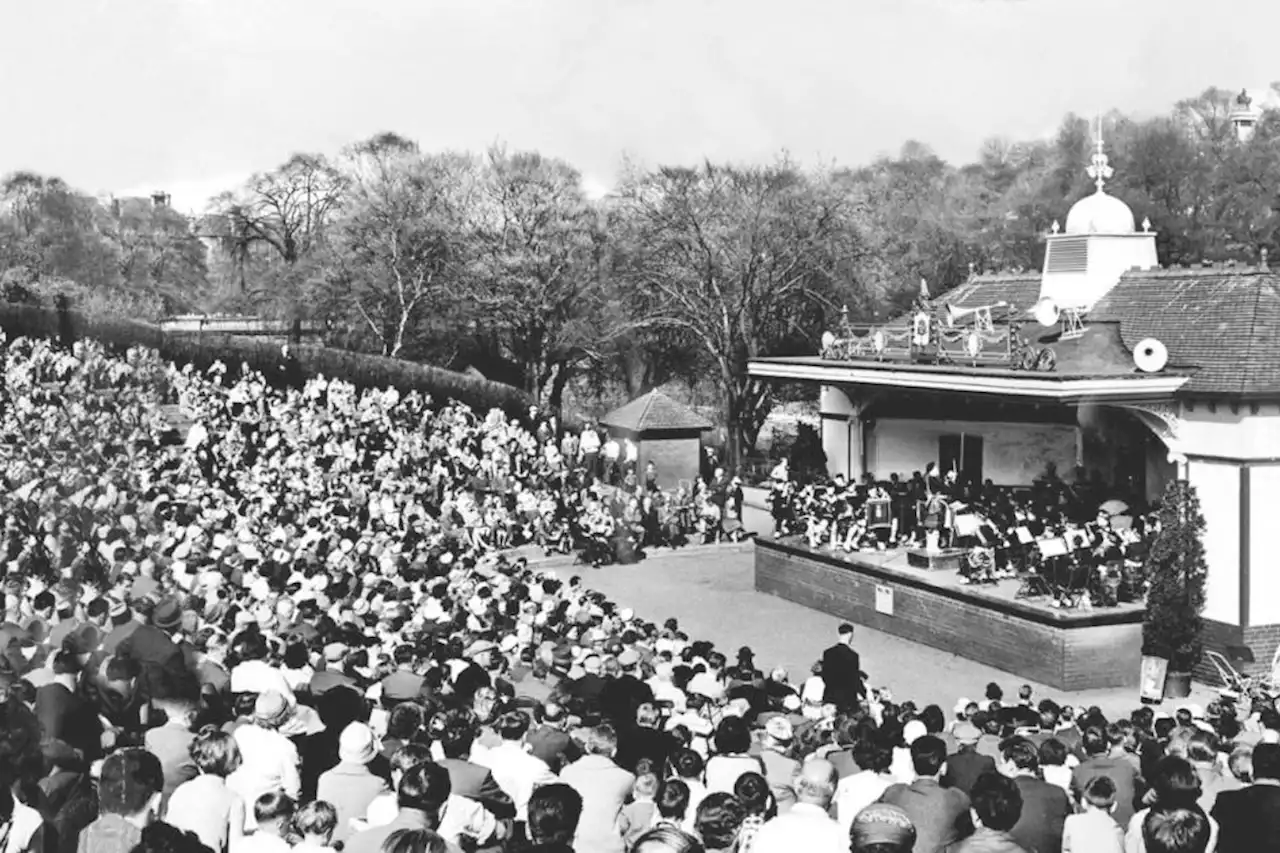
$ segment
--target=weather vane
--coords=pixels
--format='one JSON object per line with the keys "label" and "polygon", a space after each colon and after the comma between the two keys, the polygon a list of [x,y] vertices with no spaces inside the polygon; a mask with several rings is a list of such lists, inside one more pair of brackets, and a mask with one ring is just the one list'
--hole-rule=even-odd
{"label": "weather vane", "polygon": [[1100,113],[1097,120],[1096,149],[1091,159],[1091,164],[1087,169],[1087,174],[1094,179],[1095,185],[1099,193],[1103,192],[1105,181],[1111,177],[1114,171],[1109,165],[1109,160],[1103,150],[1102,125],[1102,117]]}

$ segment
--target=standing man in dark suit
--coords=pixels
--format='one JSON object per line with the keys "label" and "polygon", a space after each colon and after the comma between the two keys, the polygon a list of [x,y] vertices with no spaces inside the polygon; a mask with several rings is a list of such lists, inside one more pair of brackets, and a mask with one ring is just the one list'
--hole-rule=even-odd
{"label": "standing man in dark suit", "polygon": [[1253,751],[1253,766],[1254,784],[1239,790],[1219,792],[1211,815],[1219,823],[1220,831],[1217,848],[1220,853],[1249,853],[1253,851],[1274,850],[1280,834],[1280,744],[1259,743]]}
{"label": "standing man in dark suit", "polygon": [[823,670],[822,675],[825,685],[824,701],[835,704],[842,712],[857,708],[859,701],[865,694],[859,654],[853,649],[854,627],[847,622],[838,627],[839,642],[824,651],[822,660]]}

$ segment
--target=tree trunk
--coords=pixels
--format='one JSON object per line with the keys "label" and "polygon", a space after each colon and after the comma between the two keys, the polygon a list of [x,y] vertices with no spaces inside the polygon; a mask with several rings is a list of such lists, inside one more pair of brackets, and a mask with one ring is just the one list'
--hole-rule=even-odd
{"label": "tree trunk", "polygon": [[570,370],[562,363],[552,380],[550,391],[547,397],[547,407],[559,416],[562,412],[562,406],[563,394],[571,374]]}
{"label": "tree trunk", "polygon": [[637,347],[629,347],[622,353],[621,358],[628,400],[634,399],[651,388],[653,371],[652,365],[643,352]]}

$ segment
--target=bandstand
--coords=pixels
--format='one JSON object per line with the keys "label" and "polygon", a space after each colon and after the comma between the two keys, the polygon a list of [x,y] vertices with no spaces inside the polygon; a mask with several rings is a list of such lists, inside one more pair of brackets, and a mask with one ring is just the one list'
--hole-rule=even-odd
{"label": "bandstand", "polygon": [[[1137,226],[1129,206],[1103,189],[1111,172],[1100,141],[1089,170],[1097,191],[1078,201],[1049,234],[1041,273],[979,275],[935,300],[923,295],[908,315],[878,326],[856,327],[844,321],[825,336],[818,356],[754,359],[752,377],[820,385],[822,435],[829,473],[850,478],[921,470],[930,462],[995,486],[1026,487],[1051,464],[1068,479],[1075,473],[1157,501],[1170,478],[1184,478],[1197,488],[1206,522],[1207,581],[1206,646],[1230,655],[1244,669],[1269,667],[1280,639],[1280,577],[1268,524],[1280,507],[1280,276],[1269,268],[1264,251],[1253,264],[1160,268],[1150,222]],[[985,590],[981,593],[887,555],[835,557],[794,542],[758,543],[757,588],[1069,690],[1138,684],[1142,606],[1080,612],[1054,610]]]}

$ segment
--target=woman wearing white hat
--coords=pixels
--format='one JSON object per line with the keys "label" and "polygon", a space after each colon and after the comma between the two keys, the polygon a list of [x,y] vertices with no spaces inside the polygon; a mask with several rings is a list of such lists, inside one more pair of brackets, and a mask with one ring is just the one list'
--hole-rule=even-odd
{"label": "woman wearing white hat", "polygon": [[[244,762],[227,780],[228,787],[240,794],[246,804],[254,803],[260,795],[277,789],[296,800],[301,794],[300,760],[297,746],[281,731],[294,717],[294,707],[285,696],[276,691],[267,691],[258,695],[250,721],[235,730],[234,736]],[[251,814],[246,823],[253,823]]]}

